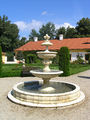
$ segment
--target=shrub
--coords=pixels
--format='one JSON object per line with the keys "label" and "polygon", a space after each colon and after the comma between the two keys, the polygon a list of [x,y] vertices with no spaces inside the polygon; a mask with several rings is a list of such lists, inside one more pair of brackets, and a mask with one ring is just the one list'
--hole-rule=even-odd
{"label": "shrub", "polygon": [[18,51],[17,56],[16,54],[16,59],[19,60],[23,60],[24,59],[23,52],[22,51]]}
{"label": "shrub", "polygon": [[58,53],[54,59],[53,57],[52,64],[58,64],[59,62],[59,57]]}
{"label": "shrub", "polygon": [[78,64],[82,64],[84,61],[82,58],[82,56],[77,56],[77,60]]}
{"label": "shrub", "polygon": [[2,50],[0,45],[0,74],[1,76],[2,68]]}
{"label": "shrub", "polygon": [[40,63],[40,61],[37,56],[36,54],[28,54],[26,58],[26,63],[29,63],[27,64],[32,63]]}
{"label": "shrub", "polygon": [[14,61],[14,53],[13,52],[9,52],[5,55],[7,55],[7,61]]}
{"label": "shrub", "polygon": [[38,70],[39,69],[40,71],[40,67],[36,67],[26,66],[25,68],[24,66],[21,72],[21,77],[24,77],[33,76],[31,72],[30,74],[30,70]]}
{"label": "shrub", "polygon": [[59,52],[59,69],[63,71],[63,74],[61,75],[66,76],[70,75],[70,69],[69,71],[70,63],[70,58],[69,49],[66,47],[62,47]]}
{"label": "shrub", "polygon": [[77,56],[77,60],[73,61],[73,64],[83,64],[84,63],[84,59],[83,61],[82,56]]}

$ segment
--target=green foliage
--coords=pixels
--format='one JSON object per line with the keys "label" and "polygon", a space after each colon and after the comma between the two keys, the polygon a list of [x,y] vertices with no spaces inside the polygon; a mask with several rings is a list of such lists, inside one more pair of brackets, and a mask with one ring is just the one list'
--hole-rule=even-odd
{"label": "green foliage", "polygon": [[44,23],[40,29],[39,28],[39,33],[34,29],[33,28],[29,36],[29,41],[33,41],[34,36],[35,37],[38,37],[38,40],[43,40],[45,38],[43,38],[47,33],[49,35],[51,39],[54,39],[55,35],[55,31],[56,33],[55,29],[55,25],[53,23],[49,22],[48,23],[44,25]]}
{"label": "green foliage", "polygon": [[45,38],[43,38],[47,33],[50,37],[50,39],[53,39],[55,35],[55,25],[53,23],[49,22],[45,25],[41,25],[43,26],[39,29],[40,37],[40,39],[43,40]]}
{"label": "green foliage", "polygon": [[90,37],[90,19],[88,18],[82,18],[81,20],[77,22],[77,26],[74,28],[72,28],[68,26],[68,28],[62,27],[58,28],[60,29],[55,30],[55,24],[54,24],[50,22],[48,22],[48,23],[44,25],[43,23],[42,27],[38,30],[40,31],[38,32],[34,29],[33,28],[29,36],[29,40],[32,41],[33,41],[33,37],[37,37],[40,39],[38,40],[43,40],[44,39],[43,36],[45,36],[47,33],[51,38],[52,39],[57,38],[58,39],[60,34],[63,34],[64,36],[64,38],[75,38],[86,37]]}
{"label": "green foliage", "polygon": [[37,33],[35,29],[32,29],[32,30],[29,36],[29,41],[34,41],[34,37],[39,37],[39,33]]}
{"label": "green foliage", "polygon": [[18,41],[19,43],[18,42],[19,46],[17,47],[23,46],[26,42],[27,38],[26,40],[26,37],[23,37]]}
{"label": "green foliage", "polygon": [[69,27],[65,29],[65,27],[60,27],[60,28],[56,30],[56,38],[58,39],[60,34],[63,34],[64,36],[64,38],[73,38],[78,37],[77,34],[77,32],[75,28],[71,28]]}
{"label": "green foliage", "polygon": [[83,61],[82,56],[77,56],[77,60],[78,64],[83,64],[84,60]]}
{"label": "green foliage", "polygon": [[89,70],[90,69],[90,65],[86,64],[70,64],[70,75],[79,73],[80,72],[84,72],[82,71]]}
{"label": "green foliage", "polygon": [[23,67],[23,68],[21,72],[21,77],[25,77],[32,76],[34,77],[34,75],[31,75],[33,74],[29,72],[32,70],[38,70],[39,69],[40,71],[40,67],[36,67],[32,66],[34,67],[30,66],[27,66]]}
{"label": "green foliage", "polygon": [[78,54],[77,56],[77,60],[73,61],[74,64],[83,64],[84,62],[83,58],[82,60],[83,56]]}
{"label": "green foliage", "polygon": [[[58,66],[59,60],[59,55],[57,54],[55,58],[52,59],[52,64],[57,64]],[[57,50],[57,52],[58,52],[58,51]]]}
{"label": "green foliage", "polygon": [[18,64],[3,64],[2,67],[2,75],[1,73],[0,77],[13,77],[20,76],[21,75],[22,65],[20,64],[16,65]]}
{"label": "green foliage", "polygon": [[77,60],[73,61],[73,64],[83,64],[84,62],[84,61],[81,56],[77,56]]}
{"label": "green foliage", "polygon": [[25,59],[25,63],[29,64],[30,63],[40,63],[40,60],[36,54],[36,51],[27,51],[23,52],[23,54]]}
{"label": "green foliage", "polygon": [[63,72],[63,76],[67,76],[70,75],[70,69],[69,71],[70,63],[70,58],[69,49],[66,47],[62,47],[59,52],[59,70],[62,70]]}
{"label": "green foliage", "polygon": [[60,27],[60,28],[56,30],[56,38],[59,39],[59,35],[62,34],[63,34],[64,38],[65,36],[66,31],[65,27]]}
{"label": "green foliage", "polygon": [[5,55],[7,56],[7,61],[14,61],[14,53],[13,52],[9,52]]}
{"label": "green foliage", "polygon": [[28,54],[27,57],[27,61],[28,65],[30,63],[37,63],[37,60],[39,62],[37,59],[37,55],[35,54]]}
{"label": "green foliage", "polygon": [[82,35],[87,36],[85,35],[90,35],[90,19],[88,18],[83,18],[78,22],[77,23],[76,29],[79,35]]}
{"label": "green foliage", "polygon": [[18,51],[16,55],[16,59],[19,60],[23,60],[24,58],[23,52],[22,51]]}
{"label": "green foliage", "polygon": [[49,22],[45,25],[41,25],[43,26],[39,29],[40,36],[39,34],[39,39],[41,40],[45,39],[43,38],[47,33],[50,37],[50,39],[54,39],[55,35],[55,25],[53,23]]}
{"label": "green foliage", "polygon": [[[19,76],[20,77],[22,73],[22,64],[2,64],[2,75],[1,73],[0,77],[18,77]],[[86,70],[90,69],[90,65],[86,64],[70,64],[70,75],[85,71]],[[40,69],[43,69],[43,65],[42,64],[38,64],[37,63],[33,64],[29,64],[28,68],[30,65],[32,69],[34,66],[35,69],[40,67]],[[50,67],[51,69],[55,69],[58,70],[58,66],[53,64],[51,64]],[[25,76],[27,76],[26,74]]]}
{"label": "green foliage", "polygon": [[29,57],[27,56],[25,60],[26,62],[25,63],[29,64],[30,62],[29,61]]}
{"label": "green foliage", "polygon": [[23,52],[25,60],[25,63],[29,64],[30,63],[41,63],[41,61],[36,54],[36,51],[27,51]]}
{"label": "green foliage", "polygon": [[12,24],[8,19],[8,17],[4,15],[2,18],[0,15],[0,44],[2,48],[2,50],[3,52],[12,51],[16,48],[17,48],[18,44],[18,39],[19,41],[18,36],[19,30],[16,24]]}
{"label": "green foliage", "polygon": [[65,38],[73,38],[77,37],[77,32],[75,28],[72,28],[68,27],[66,31]]}
{"label": "green foliage", "polygon": [[0,45],[0,74],[1,76],[2,68],[2,50]]}

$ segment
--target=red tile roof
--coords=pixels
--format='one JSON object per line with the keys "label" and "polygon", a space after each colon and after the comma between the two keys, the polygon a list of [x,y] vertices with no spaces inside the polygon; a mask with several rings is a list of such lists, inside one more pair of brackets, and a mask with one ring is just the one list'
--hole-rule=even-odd
{"label": "red tile roof", "polygon": [[[78,50],[85,49],[90,49],[90,37],[86,38],[73,38],[60,40],[54,39],[55,40],[51,40],[49,41],[53,43],[53,45],[51,46],[49,46],[49,50],[59,50],[61,47],[66,46],[71,50],[76,50],[80,49]],[[19,48],[18,48],[14,51],[25,51],[40,50],[45,50],[45,46],[41,46],[41,43],[44,42],[43,39],[42,41],[32,42],[31,41],[27,43]]]}

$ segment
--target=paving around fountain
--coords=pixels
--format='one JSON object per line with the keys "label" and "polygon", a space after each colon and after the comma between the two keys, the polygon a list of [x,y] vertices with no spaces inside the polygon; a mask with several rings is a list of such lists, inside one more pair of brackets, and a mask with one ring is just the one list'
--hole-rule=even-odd
{"label": "paving around fountain", "polygon": [[56,81],[58,82],[62,81],[69,82],[73,83],[79,86],[80,86],[81,90],[84,92],[85,96],[85,101],[81,104],[78,105],[74,107],[64,109],[56,108],[38,108],[28,107],[20,105],[14,103],[9,100],[8,101],[7,95],[10,90],[12,90],[12,87],[16,84],[20,82],[33,81],[37,80],[41,80],[42,81],[40,78],[36,77],[18,77],[4,78],[0,78],[0,111],[0,120],[90,120],[90,70],[87,71],[83,72],[82,72],[78,74],[72,75],[68,77],[57,77],[52,79],[52,81]]}

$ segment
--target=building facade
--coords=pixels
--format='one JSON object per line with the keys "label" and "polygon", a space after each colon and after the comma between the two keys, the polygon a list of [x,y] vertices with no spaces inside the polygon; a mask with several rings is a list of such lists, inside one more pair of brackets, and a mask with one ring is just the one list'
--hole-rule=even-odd
{"label": "building facade", "polygon": [[[88,38],[75,38],[65,39],[61,38],[63,39],[60,38],[58,41],[58,39],[50,40],[53,44],[53,45],[49,47],[49,50],[53,50],[57,51],[60,50],[61,47],[68,47],[70,51],[71,58],[71,62],[75,61],[76,59],[77,61],[77,56],[79,56],[85,61],[87,61],[89,59],[90,49],[90,37],[86,37]],[[38,51],[45,50],[45,47],[43,46],[41,46],[41,44],[43,41],[44,40],[40,41],[36,40],[38,41],[33,41],[33,42],[31,41],[27,43],[19,48],[15,50],[15,52],[22,51],[22,52],[29,51]]]}

